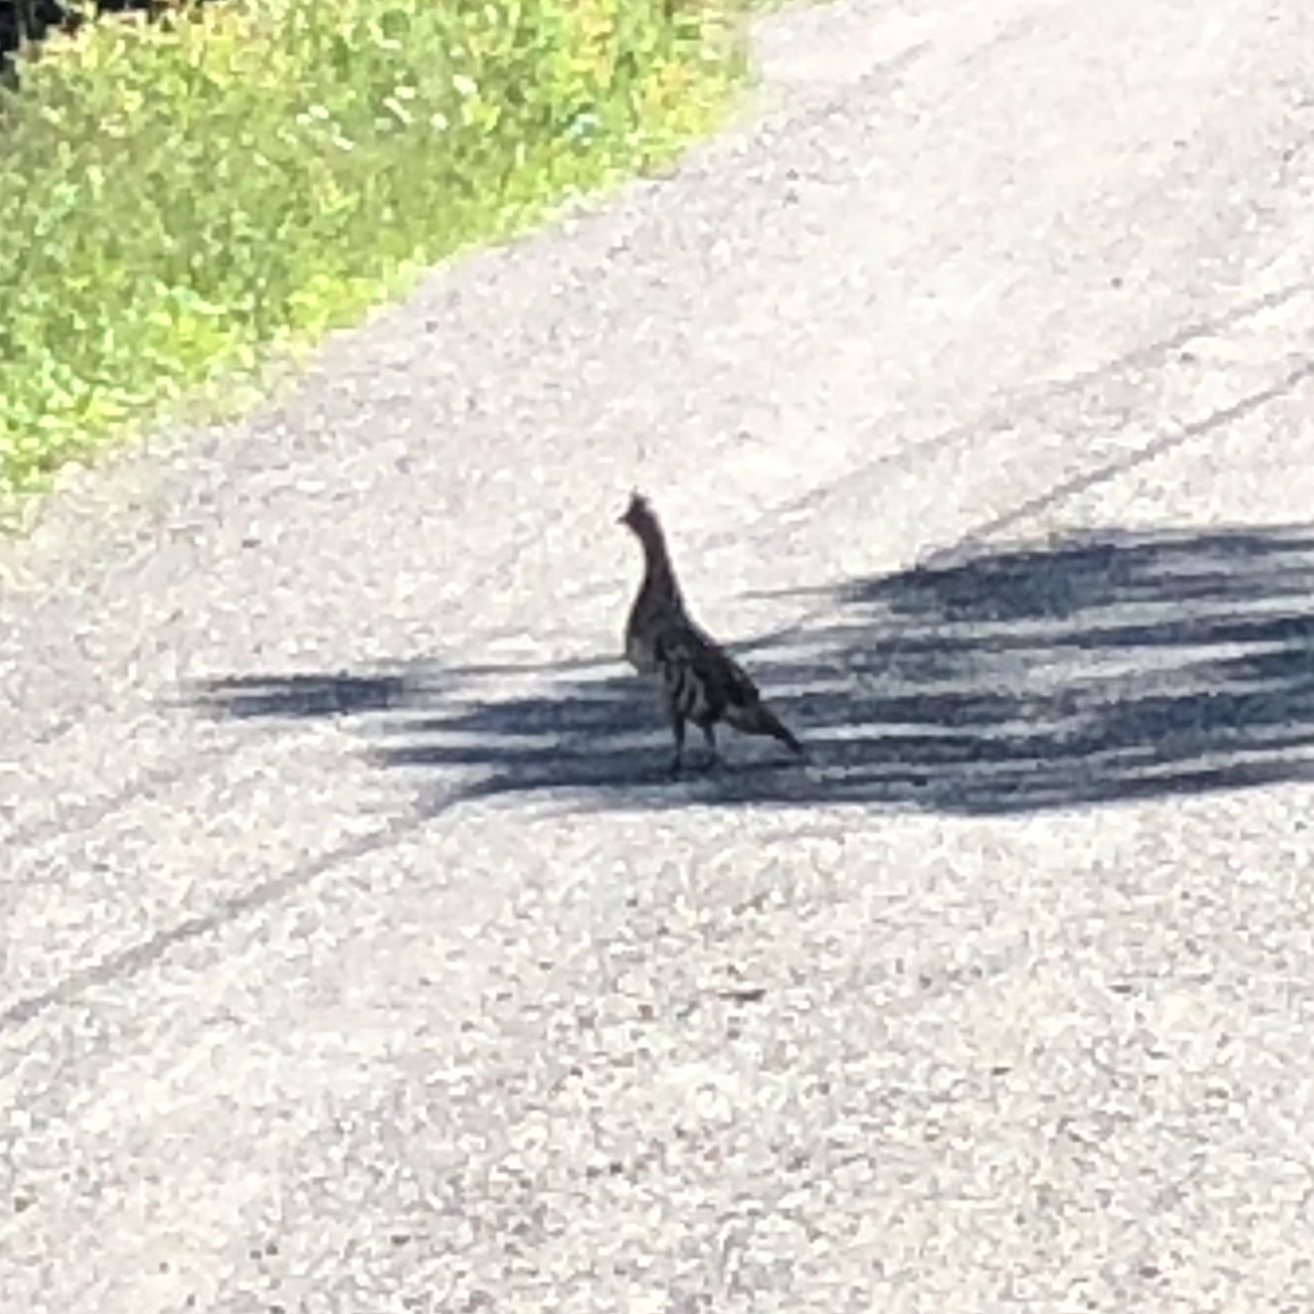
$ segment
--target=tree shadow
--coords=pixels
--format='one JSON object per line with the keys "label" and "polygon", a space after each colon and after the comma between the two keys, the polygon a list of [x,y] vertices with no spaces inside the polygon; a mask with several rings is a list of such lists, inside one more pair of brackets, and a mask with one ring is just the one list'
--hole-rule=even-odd
{"label": "tree shadow", "polygon": [[585,808],[752,804],[911,807],[961,814],[1003,814],[1309,779],[1314,748],[1314,530],[1264,528],[1138,535],[1114,531],[963,556],[882,578],[852,581],[829,590],[812,619],[776,642],[732,645],[754,653],[751,669],[777,711],[809,747],[810,763],[801,767],[774,745],[723,733],[724,767],[674,784],[665,779],[671,741],[655,695],[610,655],[561,666],[421,666],[375,675],[248,677],[208,684],[197,695],[211,713],[247,717],[355,716],[377,764],[421,773],[444,800],[505,795],[552,798]]}

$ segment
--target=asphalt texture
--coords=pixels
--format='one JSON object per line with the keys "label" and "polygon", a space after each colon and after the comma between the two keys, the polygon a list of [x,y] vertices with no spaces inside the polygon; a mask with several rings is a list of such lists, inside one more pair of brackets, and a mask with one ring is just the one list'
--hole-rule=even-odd
{"label": "asphalt texture", "polygon": [[[1314,5],[1283,0],[908,0],[779,13],[756,28],[762,85],[732,126],[673,170],[512,244],[437,269],[408,302],[327,343],[308,374],[242,424],[160,438],[68,486],[30,541],[4,548],[1,705],[0,1310],[99,1314],[450,1311],[636,1312],[1304,1311],[1314,1308],[1314,463]],[[694,614],[738,654],[812,752],[808,765],[727,733],[722,769],[672,785],[661,709],[620,660],[620,634],[640,560],[616,518],[636,483],[662,514]]]}

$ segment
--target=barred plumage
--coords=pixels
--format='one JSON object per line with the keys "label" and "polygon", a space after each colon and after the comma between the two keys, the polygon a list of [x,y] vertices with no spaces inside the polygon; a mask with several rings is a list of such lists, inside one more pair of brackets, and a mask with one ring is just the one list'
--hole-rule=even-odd
{"label": "barred plumage", "polygon": [[680,774],[687,722],[701,728],[712,762],[717,756],[715,725],[722,721],[744,734],[770,736],[787,745],[797,755],[804,756],[803,746],[768,708],[751,678],[688,614],[659,521],[648,502],[635,491],[626,512],[618,519],[636,535],[644,551],[644,577],[625,624],[625,653],[638,672],[659,677],[676,746],[670,769],[673,777]]}

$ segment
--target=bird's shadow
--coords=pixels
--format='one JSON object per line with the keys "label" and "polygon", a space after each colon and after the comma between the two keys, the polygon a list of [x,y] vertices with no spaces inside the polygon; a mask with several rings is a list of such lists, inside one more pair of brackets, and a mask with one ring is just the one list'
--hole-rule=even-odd
{"label": "bird's shadow", "polygon": [[1314,530],[1263,527],[1147,534],[1114,531],[973,554],[885,577],[847,581],[826,591],[810,625],[767,639],[734,645],[781,718],[806,742],[810,760],[801,766],[781,746],[721,732],[724,762],[710,773],[696,770],[700,747],[691,736],[688,774],[676,784],[667,777],[672,742],[656,696],[610,655],[542,666],[416,664],[382,672],[240,676],[206,683],[192,697],[213,715],[286,719],[335,715],[359,728],[369,755],[381,768],[410,770],[433,798],[508,796],[554,798],[576,807],[657,809],[685,805],[853,805],[921,808],[961,814],[1008,813],[1308,779],[1314,736]]}

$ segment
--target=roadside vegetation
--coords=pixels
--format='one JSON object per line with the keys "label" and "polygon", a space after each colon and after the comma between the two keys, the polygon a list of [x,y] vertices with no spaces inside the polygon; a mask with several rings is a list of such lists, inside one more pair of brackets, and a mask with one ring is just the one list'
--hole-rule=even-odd
{"label": "roadside vegetation", "polygon": [[0,124],[0,500],[11,507],[60,469],[203,397],[216,408],[232,383],[404,290],[421,270],[469,243],[506,235],[566,198],[665,162],[719,119],[746,67],[737,0],[232,0],[174,11],[158,22],[109,17],[46,44],[40,58],[22,61],[20,94],[6,100]]}

